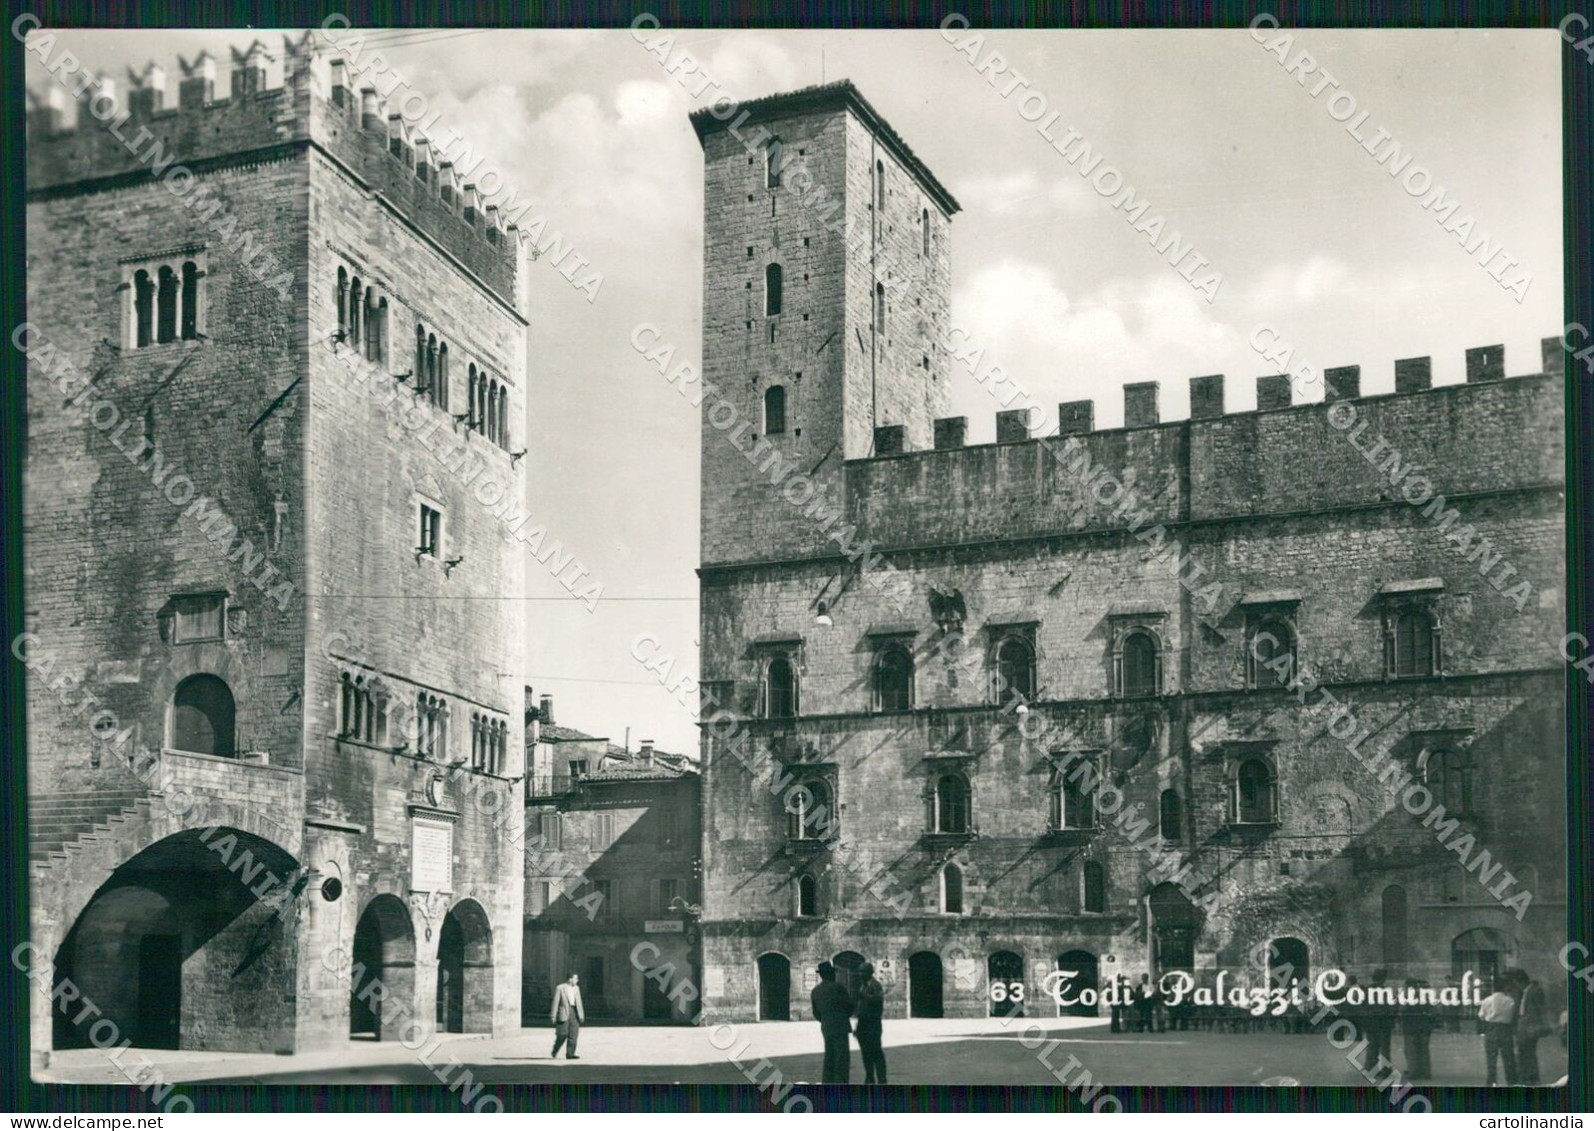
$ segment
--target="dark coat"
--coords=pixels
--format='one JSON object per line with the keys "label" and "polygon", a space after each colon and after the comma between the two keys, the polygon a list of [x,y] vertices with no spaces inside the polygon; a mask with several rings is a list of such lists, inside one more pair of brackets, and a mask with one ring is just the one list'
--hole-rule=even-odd
{"label": "dark coat", "polygon": [[834,981],[821,981],[811,992],[811,1007],[814,1018],[820,1023],[822,1032],[825,1036],[848,1035],[851,1031],[850,1018],[855,1006],[851,997],[844,987]]}
{"label": "dark coat", "polygon": [[883,1029],[884,988],[878,980],[870,978],[861,985],[856,1007],[857,1021],[856,1031],[861,1034],[872,1033],[879,1034]]}

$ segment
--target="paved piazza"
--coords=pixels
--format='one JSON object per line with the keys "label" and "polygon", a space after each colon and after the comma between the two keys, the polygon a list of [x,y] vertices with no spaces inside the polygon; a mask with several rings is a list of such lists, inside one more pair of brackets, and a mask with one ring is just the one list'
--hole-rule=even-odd
{"label": "paved piazza", "polygon": [[[739,1024],[725,1051],[715,1049],[709,1029],[590,1025],[581,1032],[579,1061],[550,1060],[551,1029],[526,1029],[509,1038],[448,1037],[428,1059],[441,1068],[456,1060],[486,1083],[746,1083],[732,1056],[749,1070],[766,1058],[788,1080],[817,1083],[822,1065],[818,1027],[810,1022]],[[1055,1020],[1038,1021],[1061,1044],[1047,1059],[1062,1070],[1073,1056],[1100,1081],[1151,1085],[1256,1084],[1281,1076],[1320,1085],[1366,1084],[1324,1034],[1182,1032],[1114,1034],[1105,1023]],[[1048,1044],[1026,1049],[1018,1039],[1021,1021],[920,1019],[887,1023],[885,1041],[892,1084],[1056,1085],[1050,1070],[1037,1060]],[[197,1053],[157,1050],[123,1056],[128,1066],[147,1056],[168,1080],[243,1083],[436,1083],[433,1073],[400,1045],[353,1042],[339,1049],[292,1056]],[[1459,1085],[1482,1083],[1482,1038],[1469,1033],[1437,1033],[1431,1048],[1437,1083]],[[74,1050],[58,1054],[54,1065],[36,1079],[72,1083],[118,1083],[126,1080],[98,1051]],[[1540,1042],[1541,1076],[1551,1082],[1567,1073],[1567,1053],[1553,1037]],[[853,1046],[852,1080],[862,1080],[861,1057]],[[716,1043],[727,1044],[728,1029],[712,1034]],[[1073,1066],[1064,1075],[1072,1083],[1082,1070]],[[1403,1064],[1398,1033],[1395,1039],[1396,1063]]]}

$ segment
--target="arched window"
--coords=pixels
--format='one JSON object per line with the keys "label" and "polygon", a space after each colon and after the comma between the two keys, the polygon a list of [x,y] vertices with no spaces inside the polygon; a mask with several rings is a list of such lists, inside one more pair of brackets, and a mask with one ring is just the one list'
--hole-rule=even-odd
{"label": "arched window", "polygon": [[1182,835],[1182,799],[1177,790],[1169,788],[1161,792],[1159,810],[1159,831],[1163,841],[1178,842]]}
{"label": "arched window", "polygon": [[963,886],[963,875],[957,863],[948,862],[941,871],[941,911],[946,914],[964,914]]}
{"label": "arched window", "polygon": [[772,263],[765,267],[765,282],[766,316],[775,316],[781,314],[783,302],[782,290],[783,286],[783,273],[781,265],[777,263]]}
{"label": "arched window", "polygon": [[766,717],[773,719],[790,719],[796,717],[798,704],[796,672],[791,661],[782,655],[769,660],[766,672],[765,699]]}
{"label": "arched window", "polygon": [[996,650],[996,683],[994,689],[994,698],[997,703],[1006,703],[1016,695],[1025,702],[1035,696],[1035,662],[1034,651],[1028,640],[1018,636],[1008,636],[1001,641]]}
{"label": "arched window", "polygon": [[387,364],[387,296],[383,295],[376,305],[376,319],[375,332],[372,336],[376,339],[376,349],[371,352],[371,361]]}
{"label": "arched window", "polygon": [[1251,634],[1251,646],[1248,653],[1250,685],[1257,688],[1288,687],[1293,680],[1296,661],[1294,632],[1287,621],[1278,617],[1270,617],[1258,623]]}
{"label": "arched window", "polygon": [[930,220],[927,208],[921,211],[921,236],[922,240],[921,251],[921,255],[928,257],[930,250]]}
{"label": "arched window", "polygon": [[1407,959],[1407,899],[1405,889],[1396,883],[1384,887],[1381,900],[1382,946],[1383,962],[1391,966],[1404,963]]}
{"label": "arched window", "polygon": [[1446,813],[1454,815],[1470,815],[1473,811],[1473,768],[1469,749],[1442,749],[1429,752],[1426,757],[1426,783],[1436,801],[1444,806]]}
{"label": "arched window", "polygon": [[426,356],[426,332],[422,324],[417,323],[416,330],[416,336],[415,357],[413,375],[416,389],[421,389],[424,385],[424,379]]}
{"label": "arched window", "polygon": [[134,342],[137,347],[147,346],[152,342],[155,300],[155,286],[147,270],[138,270],[134,276]]}
{"label": "arched window", "polygon": [[877,160],[875,169],[877,209],[883,212],[886,202],[886,195],[885,174],[883,162]]}
{"label": "arched window", "polygon": [[483,422],[478,411],[478,396],[477,389],[478,381],[476,367],[471,362],[468,366],[468,379],[467,428],[479,430],[483,427]]}
{"label": "arched window", "polygon": [[897,712],[910,710],[913,705],[914,664],[911,656],[906,649],[899,645],[890,645],[881,650],[876,658],[874,668],[874,705],[876,710],[882,712]]}
{"label": "arched window", "polygon": [[779,137],[772,137],[765,143],[766,177],[766,187],[773,189],[781,185],[782,144]]}
{"label": "arched window", "polygon": [[346,339],[348,331],[348,314],[349,282],[347,270],[343,267],[339,267],[337,275],[337,322],[340,339]]}
{"label": "arched window", "polygon": [[498,439],[498,406],[497,383],[494,381],[489,383],[487,395],[487,428],[486,433],[489,439],[496,443]]}
{"label": "arched window", "polygon": [[789,818],[789,838],[799,840],[823,840],[829,837],[836,825],[830,787],[821,779],[810,779],[789,794],[786,806]]}
{"label": "arched window", "polygon": [[377,360],[380,340],[380,318],[375,287],[366,289],[363,316],[365,327],[364,354],[366,360],[373,361]]}
{"label": "arched window", "polygon": [[1251,758],[1242,762],[1237,769],[1234,784],[1234,810],[1238,824],[1272,824],[1276,819],[1276,782],[1271,768],[1263,759]]}
{"label": "arched window", "polygon": [[439,343],[437,377],[432,401],[440,407],[446,409],[448,405],[449,367],[449,350],[446,343]]}
{"label": "arched window", "polygon": [[201,674],[185,678],[175,689],[172,706],[171,743],[173,749],[231,758],[235,753],[235,706],[233,697],[226,683],[215,675]]}
{"label": "arched window", "polygon": [[1398,614],[1395,620],[1393,638],[1392,674],[1397,677],[1421,677],[1435,674],[1436,645],[1433,619],[1421,610],[1409,609]]}
{"label": "arched window", "polygon": [[156,339],[158,343],[166,343],[176,340],[178,331],[177,311],[179,300],[179,281],[175,272],[168,266],[161,266],[158,272],[157,303],[157,326]]}
{"label": "arched window", "polygon": [[964,834],[970,830],[970,789],[966,778],[960,773],[950,773],[942,776],[937,782],[935,796],[934,831],[940,833]]}
{"label": "arched window", "polygon": [[199,275],[197,266],[191,259],[182,263],[181,328],[181,337],[185,340],[195,340],[198,336],[198,291]]}
{"label": "arched window", "polygon": [[764,417],[763,430],[766,435],[784,434],[786,427],[785,415],[786,403],[785,386],[775,385],[768,388],[765,392],[763,400]]}
{"label": "arched window", "polygon": [[361,344],[362,318],[364,299],[364,292],[360,279],[355,277],[351,280],[349,295],[349,319],[347,343],[359,350]]}
{"label": "arched window", "polygon": [[875,329],[877,333],[884,334],[886,329],[886,301],[883,283],[877,282],[875,290]]}
{"label": "arched window", "polygon": [[510,447],[510,438],[509,421],[507,413],[507,385],[499,385],[499,445],[506,449]]}
{"label": "arched window", "polygon": [[428,334],[426,341],[424,376],[417,387],[430,399],[435,402],[436,398],[435,390],[437,373],[437,340],[434,334]]}
{"label": "arched window", "polygon": [[1086,913],[1104,913],[1106,909],[1106,893],[1105,872],[1103,867],[1098,861],[1086,861],[1081,870],[1081,910]]}
{"label": "arched window", "polygon": [[487,432],[487,423],[488,417],[487,406],[488,386],[489,382],[487,372],[483,370],[478,373],[476,395],[475,410],[476,428],[485,436]]}
{"label": "arched window", "polygon": [[1122,645],[1122,683],[1123,695],[1130,698],[1152,696],[1159,693],[1160,661],[1158,643],[1150,631],[1138,629],[1129,633],[1124,639]]}
{"label": "arched window", "polygon": [[797,888],[797,916],[805,918],[812,918],[819,916],[818,883],[815,877],[810,874],[804,874],[799,878]]}

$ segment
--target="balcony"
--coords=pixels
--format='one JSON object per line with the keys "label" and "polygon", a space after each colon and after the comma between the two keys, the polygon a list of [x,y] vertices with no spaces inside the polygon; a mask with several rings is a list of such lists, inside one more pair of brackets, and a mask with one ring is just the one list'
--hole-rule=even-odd
{"label": "balcony", "polygon": [[582,775],[560,774],[537,774],[526,776],[526,802],[540,802],[557,801],[579,790]]}

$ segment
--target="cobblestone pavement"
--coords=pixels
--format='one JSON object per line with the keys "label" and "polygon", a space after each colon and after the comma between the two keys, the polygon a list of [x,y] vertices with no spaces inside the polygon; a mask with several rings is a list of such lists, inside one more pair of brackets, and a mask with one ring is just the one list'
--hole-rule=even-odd
{"label": "cobblestone pavement", "polygon": [[[453,1081],[466,1066],[475,1080],[491,1083],[746,1083],[745,1069],[764,1081],[777,1069],[785,1081],[818,1082],[822,1047],[815,1024],[795,1023],[740,1024],[720,1029],[589,1025],[581,1031],[579,1060],[550,1059],[551,1029],[526,1029],[501,1037],[448,1036],[412,1052],[396,1043],[351,1042],[338,1048],[288,1056],[131,1049],[122,1059],[130,1067],[146,1056],[169,1081],[292,1083],[438,1083],[423,1057]],[[1045,1018],[1027,1032],[1028,1049],[1019,1039],[1027,1022],[990,1019],[888,1021],[885,1042],[892,1083],[1057,1084],[1042,1056],[1071,1083],[1084,1071],[1109,1084],[1256,1084],[1283,1076],[1308,1085],[1365,1085],[1365,1079],[1322,1034],[1179,1032],[1114,1034],[1101,1022]],[[1482,1084],[1482,1037],[1440,1032],[1431,1043],[1436,1084]],[[36,1079],[64,1083],[125,1083],[127,1078],[98,1051],[60,1052]],[[1553,1082],[1567,1072],[1567,1053],[1553,1037],[1540,1043],[1541,1078]],[[861,1058],[854,1045],[852,1080],[862,1082]],[[1404,1066],[1398,1034],[1395,1049],[1397,1066]]]}

